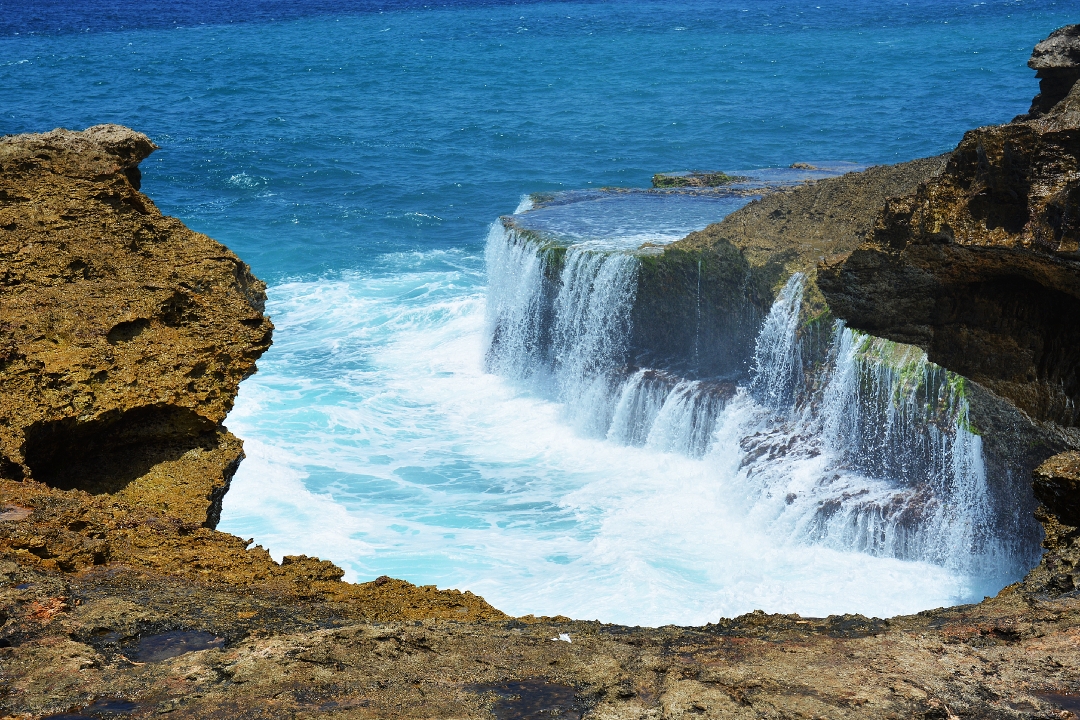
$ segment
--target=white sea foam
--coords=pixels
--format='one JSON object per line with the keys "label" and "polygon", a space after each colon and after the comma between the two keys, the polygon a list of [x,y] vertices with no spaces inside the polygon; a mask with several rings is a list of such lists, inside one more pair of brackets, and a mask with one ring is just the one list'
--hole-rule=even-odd
{"label": "white sea foam", "polygon": [[[275,345],[260,362],[260,372],[244,383],[228,427],[245,439],[248,456],[226,497],[221,528],[267,544],[274,555],[302,553],[333,559],[357,582],[384,574],[477,592],[505,612],[567,615],[636,624],[699,623],[756,609],[818,615],[847,611],[883,616],[969,600],[985,589],[976,578],[945,565],[860,552],[837,543],[811,543],[793,530],[773,497],[748,480],[740,441],[769,414],[747,392],[697,412],[703,387],[639,373],[613,389],[605,400],[609,422],[602,433],[575,429],[559,396],[516,374],[494,375],[484,371],[493,322],[481,270],[471,258],[416,254],[392,263],[395,272],[282,284],[269,289],[268,311],[276,323]],[[784,482],[812,484],[819,467],[812,458],[791,466]],[[493,286],[491,303],[502,297],[525,318],[531,301]],[[600,276],[594,257],[591,278]]]}

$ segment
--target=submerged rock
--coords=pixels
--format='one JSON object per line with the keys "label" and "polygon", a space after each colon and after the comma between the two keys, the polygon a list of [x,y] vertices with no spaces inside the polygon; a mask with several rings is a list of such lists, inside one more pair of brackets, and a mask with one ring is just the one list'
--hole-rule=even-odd
{"label": "submerged rock", "polygon": [[704,172],[693,171],[678,173],[661,173],[653,174],[652,181],[652,188],[706,187],[717,187],[738,182],[746,178],[729,175],[723,172]]}

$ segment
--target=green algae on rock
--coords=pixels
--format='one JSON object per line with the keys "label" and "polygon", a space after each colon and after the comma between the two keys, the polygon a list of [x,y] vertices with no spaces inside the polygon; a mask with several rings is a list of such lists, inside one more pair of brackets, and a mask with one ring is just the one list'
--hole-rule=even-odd
{"label": "green algae on rock", "polygon": [[747,179],[740,176],[735,176],[722,172],[706,172],[690,171],[692,172],[668,173],[657,173],[652,176],[652,188],[710,187],[718,187],[742,181]]}

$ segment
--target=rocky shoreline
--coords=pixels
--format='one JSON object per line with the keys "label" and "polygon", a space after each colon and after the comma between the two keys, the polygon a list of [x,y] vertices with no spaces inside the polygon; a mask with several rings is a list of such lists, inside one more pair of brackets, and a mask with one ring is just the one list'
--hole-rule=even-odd
{"label": "rocky shoreline", "polygon": [[[263,286],[231,251],[162,214],[140,190],[138,165],[155,147],[144,135],[116,126],[0,138],[0,712],[6,717],[173,717],[564,718],[1062,718],[1080,713],[1080,531],[1075,324],[1068,310],[1080,300],[1076,255],[1080,234],[1080,101],[1078,33],[1073,25],[1039,44],[1031,61],[1044,83],[1030,113],[1007,125],[971,131],[951,156],[871,170],[772,195],[658,254],[651,276],[653,305],[637,312],[675,328],[690,272],[719,257],[707,283],[726,299],[725,282],[756,303],[768,303],[791,272],[808,272],[807,328],[827,313],[874,334],[921,346],[940,365],[968,376],[986,397],[982,419],[988,439],[1033,468],[1046,554],[1026,579],[979,603],[887,619],[751,614],[699,628],[632,628],[561,618],[510,618],[471,593],[423,587],[388,578],[351,585],[329,561],[295,555],[277,564],[262,547],[213,529],[242,447],[222,424],[238,388],[272,340]],[[660,337],[657,347],[683,341]]]}

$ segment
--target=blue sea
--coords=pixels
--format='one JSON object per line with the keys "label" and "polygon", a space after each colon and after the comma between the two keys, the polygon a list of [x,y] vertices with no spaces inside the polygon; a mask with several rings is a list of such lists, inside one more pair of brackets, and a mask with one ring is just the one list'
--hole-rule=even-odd
{"label": "blue sea", "polygon": [[[722,422],[705,456],[622,443],[582,430],[563,402],[484,365],[490,337],[489,267],[498,217],[528,210],[527,194],[647,186],[653,173],[692,170],[761,171],[802,162],[888,164],[948,151],[970,127],[1005,122],[1027,109],[1038,86],[1026,61],[1036,41],[1078,17],[1071,1],[664,0],[647,2],[340,2],[285,0],[161,3],[0,0],[0,135],[118,122],[146,133],[162,148],[143,163],[143,190],[165,211],[232,248],[269,284],[267,310],[276,325],[274,345],[245,384],[226,425],[244,440],[247,456],[225,501],[220,529],[254,539],[276,556],[304,553],[334,560],[354,582],[384,575],[476,592],[507,613],[568,616],[634,624],[701,623],[759,608],[772,612],[892,614],[980,599],[1015,578],[1018,573],[971,575],[948,563],[885,556],[776,531],[739,482],[739,438],[724,438]],[[631,200],[602,216],[588,232],[667,241],[719,219],[739,203],[685,201],[659,207],[651,195],[622,194]]]}

